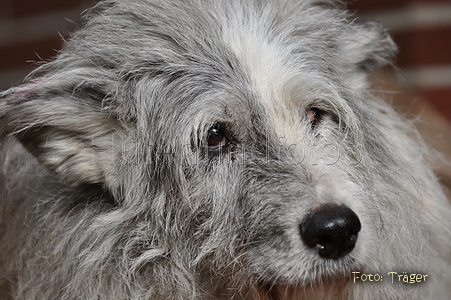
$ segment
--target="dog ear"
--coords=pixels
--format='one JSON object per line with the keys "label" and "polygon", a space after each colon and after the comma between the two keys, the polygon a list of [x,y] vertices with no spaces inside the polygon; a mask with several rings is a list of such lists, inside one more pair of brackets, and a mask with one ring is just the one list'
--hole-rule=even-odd
{"label": "dog ear", "polygon": [[344,62],[345,67],[352,68],[351,72],[359,71],[370,72],[377,68],[390,63],[396,53],[397,49],[395,44],[385,28],[381,23],[372,21],[353,21],[353,31],[349,35],[351,38],[344,43],[342,43],[342,47],[340,52]]}
{"label": "dog ear", "polygon": [[111,110],[105,107],[110,95],[108,91],[112,88],[105,79],[105,74],[96,74],[95,69],[84,74],[79,70],[71,73],[67,72],[59,75],[46,76],[36,79],[25,85],[12,89],[1,94],[0,109],[0,128],[2,133],[14,135],[39,161],[53,170],[66,181],[72,185],[93,184],[102,184],[110,190],[118,187],[117,179],[114,162],[119,155],[121,144],[125,135],[124,122],[120,122]]}

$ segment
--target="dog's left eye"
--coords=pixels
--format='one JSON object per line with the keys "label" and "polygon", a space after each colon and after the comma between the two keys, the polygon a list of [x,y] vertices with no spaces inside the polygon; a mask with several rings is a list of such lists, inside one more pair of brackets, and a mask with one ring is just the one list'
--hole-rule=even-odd
{"label": "dog's left eye", "polygon": [[224,133],[219,127],[220,126],[214,125],[216,126],[211,127],[208,132],[208,149],[212,150],[216,150],[221,148],[227,145],[228,142],[226,137]]}

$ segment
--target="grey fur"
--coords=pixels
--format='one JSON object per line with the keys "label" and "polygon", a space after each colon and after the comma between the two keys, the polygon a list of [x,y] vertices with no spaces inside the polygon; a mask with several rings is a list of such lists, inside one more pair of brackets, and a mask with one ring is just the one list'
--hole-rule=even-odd
{"label": "grey fur", "polygon": [[[410,124],[402,120],[390,107],[369,93],[367,72],[390,62],[396,46],[378,23],[357,21],[336,2],[323,1],[195,0],[105,0],[85,14],[84,26],[71,37],[55,60],[35,70],[25,85],[3,92],[0,104],[1,147],[0,258],[0,288],[4,299],[115,299],[426,299],[445,299],[450,292],[451,208],[432,171],[431,154]],[[339,259],[324,259],[301,242],[298,226],[309,212],[325,203],[345,204],[357,214],[363,226],[354,251]],[[226,133],[230,144],[219,153],[206,150],[207,130],[217,123]],[[428,274],[427,281],[420,284],[390,283],[388,271]],[[353,271],[383,275],[383,283],[353,282]],[[315,125],[307,113],[312,107],[323,112]]]}

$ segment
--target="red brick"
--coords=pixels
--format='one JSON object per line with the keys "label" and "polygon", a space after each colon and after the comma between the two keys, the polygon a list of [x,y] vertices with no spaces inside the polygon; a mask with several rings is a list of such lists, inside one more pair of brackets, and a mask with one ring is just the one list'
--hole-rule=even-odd
{"label": "red brick", "polygon": [[416,3],[430,4],[435,3],[446,3],[450,0],[346,0],[347,6],[350,10],[355,10],[359,13],[366,13],[370,12],[387,10],[398,9]]}
{"label": "red brick", "polygon": [[417,29],[406,32],[395,32],[393,36],[395,41],[399,47],[400,51],[397,60],[398,66],[421,65],[451,64],[451,27],[442,27],[440,28]]}
{"label": "red brick", "polygon": [[395,1],[391,0],[380,0],[376,1],[362,0],[348,0],[346,2],[349,9],[358,11],[360,13],[365,13],[373,11],[378,11],[392,9],[401,7],[409,3],[409,0],[399,0]]}
{"label": "red brick", "polygon": [[0,69],[22,68],[30,65],[30,61],[40,61],[40,58],[44,60],[54,57],[56,54],[56,49],[60,48],[62,44],[61,37],[52,37],[54,38],[49,38],[31,42],[4,46],[0,48],[0,57],[5,58],[0,61]]}
{"label": "red brick", "polygon": [[0,17],[1,19],[5,19],[11,17],[12,17],[13,0],[1,0],[0,3]]}
{"label": "red brick", "polygon": [[40,1],[34,0],[13,0],[14,5],[13,10],[14,8],[14,15],[16,18],[48,12],[74,8],[78,7],[84,1],[80,0],[38,0]]}
{"label": "red brick", "polygon": [[441,88],[428,89],[420,90],[419,93],[426,99],[427,99],[430,104],[437,108],[439,112],[450,120],[451,120],[451,87],[445,87]]}

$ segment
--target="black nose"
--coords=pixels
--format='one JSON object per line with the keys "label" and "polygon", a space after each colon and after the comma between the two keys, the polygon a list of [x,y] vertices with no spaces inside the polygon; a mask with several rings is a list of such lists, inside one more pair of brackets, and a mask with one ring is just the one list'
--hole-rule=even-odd
{"label": "black nose", "polygon": [[324,204],[306,216],[300,227],[301,236],[303,241],[307,246],[315,249],[322,258],[335,259],[344,256],[349,253],[354,249],[361,226],[358,216],[350,209],[344,205],[330,204]]}

